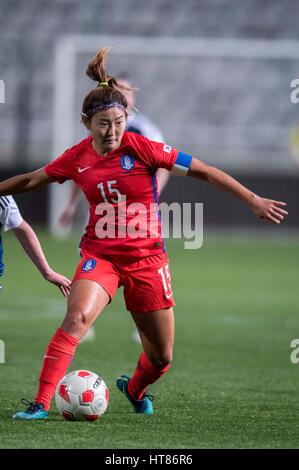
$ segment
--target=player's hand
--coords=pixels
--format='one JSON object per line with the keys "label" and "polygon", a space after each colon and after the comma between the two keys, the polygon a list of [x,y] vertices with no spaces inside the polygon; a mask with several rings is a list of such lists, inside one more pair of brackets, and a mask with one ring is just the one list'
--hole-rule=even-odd
{"label": "player's hand", "polygon": [[69,279],[62,275],[53,271],[54,270],[49,270],[44,276],[45,279],[49,282],[57,286],[60,290],[63,295],[63,296],[67,297],[69,295],[71,287],[71,282]]}
{"label": "player's hand", "polygon": [[274,223],[279,224],[281,223],[286,215],[289,213],[282,208],[288,204],[281,201],[277,201],[259,197],[255,195],[254,200],[251,206],[252,209],[255,214],[256,215],[261,218],[267,219]]}

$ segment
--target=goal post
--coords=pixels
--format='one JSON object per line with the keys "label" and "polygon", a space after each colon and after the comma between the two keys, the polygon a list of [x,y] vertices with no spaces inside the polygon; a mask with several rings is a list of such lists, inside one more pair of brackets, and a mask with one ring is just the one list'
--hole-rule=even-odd
{"label": "goal post", "polygon": [[[180,89],[187,93],[193,93],[189,82],[201,89],[201,95],[194,95],[194,100],[198,100],[199,111],[194,109],[194,101],[185,99],[186,116],[180,119],[187,119],[189,112],[200,120],[200,105],[208,96],[212,96],[209,80],[211,76],[215,77],[215,92],[225,84],[223,92],[234,88],[235,75],[240,75],[236,87],[246,86],[255,78],[250,76],[247,84],[241,70],[245,62],[254,75],[258,69],[258,61],[261,65],[268,61],[278,64],[277,69],[282,70],[280,62],[288,61],[290,73],[296,70],[298,57],[299,41],[293,40],[275,40],[187,38],[95,35],[73,34],[60,37],[55,46],[53,125],[52,158],[56,158],[66,149],[80,140],[78,128],[80,117],[80,106],[85,92],[91,88],[91,84],[84,81],[84,71],[90,58],[103,46],[114,46],[111,56],[114,67],[121,71],[126,67],[134,69],[134,75],[146,84],[149,97],[144,93],[142,99],[144,113],[149,113],[148,108],[161,119],[162,128],[166,117],[166,107],[170,107],[168,121],[176,121],[170,125],[169,136],[171,144],[176,144],[176,136],[189,144],[189,151],[197,150],[198,128],[200,132],[201,146],[204,150],[211,148],[218,159],[226,167],[250,168],[251,164],[248,160],[248,151],[242,143],[242,136],[246,134],[249,145],[264,147],[268,145],[265,134],[267,129],[259,131],[258,126],[248,126],[236,123],[218,125],[216,121],[205,125],[184,127],[171,109],[172,104],[178,109],[176,98]],[[62,236],[67,233],[58,223],[59,216],[64,208],[70,192],[70,182],[62,185],[50,185],[49,223],[51,232],[56,236]],[[165,105],[160,99],[152,100],[156,87],[165,88]],[[216,147],[215,136],[219,136],[219,140],[228,140],[227,148],[222,144],[222,151]],[[283,128],[277,126],[277,149],[281,148],[280,140],[284,132]],[[239,151],[240,161],[235,158],[236,152],[230,150],[235,147]],[[177,87],[167,81],[167,73],[173,82],[177,81]],[[285,86],[290,94],[289,82],[296,76],[291,76]],[[270,71],[266,73],[263,65],[263,77],[270,78]],[[226,75],[231,70],[231,86]],[[291,165],[287,163],[284,171],[290,171]],[[274,165],[280,165],[277,158]],[[274,136],[275,128],[270,129]],[[209,68],[209,73],[204,72]]]}

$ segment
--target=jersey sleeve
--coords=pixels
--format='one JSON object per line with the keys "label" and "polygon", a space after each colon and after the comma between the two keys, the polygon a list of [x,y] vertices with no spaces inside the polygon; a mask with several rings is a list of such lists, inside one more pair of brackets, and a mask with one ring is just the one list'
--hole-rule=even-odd
{"label": "jersey sleeve", "polygon": [[72,179],[73,175],[75,151],[73,147],[68,149],[60,156],[45,166],[44,170],[47,175],[53,178],[59,183],[61,184],[68,180]]}
{"label": "jersey sleeve", "polygon": [[0,222],[4,231],[6,231],[17,228],[24,221],[21,215],[17,205],[12,196],[2,196],[0,199]]}
{"label": "jersey sleeve", "polygon": [[153,168],[164,168],[176,174],[186,175],[191,164],[192,156],[184,153],[164,143],[156,142],[150,140],[142,136],[131,134],[130,139],[132,139],[135,148],[140,158],[149,166]]}

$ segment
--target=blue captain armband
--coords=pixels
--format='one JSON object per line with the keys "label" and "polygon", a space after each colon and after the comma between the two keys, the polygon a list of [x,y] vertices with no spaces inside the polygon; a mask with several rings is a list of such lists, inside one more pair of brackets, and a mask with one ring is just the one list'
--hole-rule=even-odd
{"label": "blue captain armband", "polygon": [[171,172],[175,174],[180,175],[186,176],[190,167],[192,159],[192,156],[184,153],[183,152],[179,152],[176,160],[171,170]]}

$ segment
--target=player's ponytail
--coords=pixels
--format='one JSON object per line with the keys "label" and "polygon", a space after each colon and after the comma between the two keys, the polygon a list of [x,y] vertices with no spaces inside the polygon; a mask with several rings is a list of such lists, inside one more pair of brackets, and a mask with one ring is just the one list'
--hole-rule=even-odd
{"label": "player's ponytail", "polygon": [[95,57],[93,57],[91,61],[90,61],[86,70],[86,73],[88,77],[95,81],[99,83],[104,82],[102,83],[108,82],[109,79],[107,75],[106,68],[106,64],[105,62],[106,56],[110,49],[110,47],[106,47],[99,50]]}
{"label": "player's ponytail", "polygon": [[124,109],[126,114],[128,105],[127,101],[121,90],[126,88],[118,84],[114,76],[109,76],[106,69],[106,57],[111,47],[104,47],[99,50],[95,57],[90,61],[86,70],[86,73],[88,77],[97,82],[97,88],[90,91],[86,96],[83,102],[82,111],[82,116],[89,120],[96,112],[109,107],[112,104],[118,105]]}

